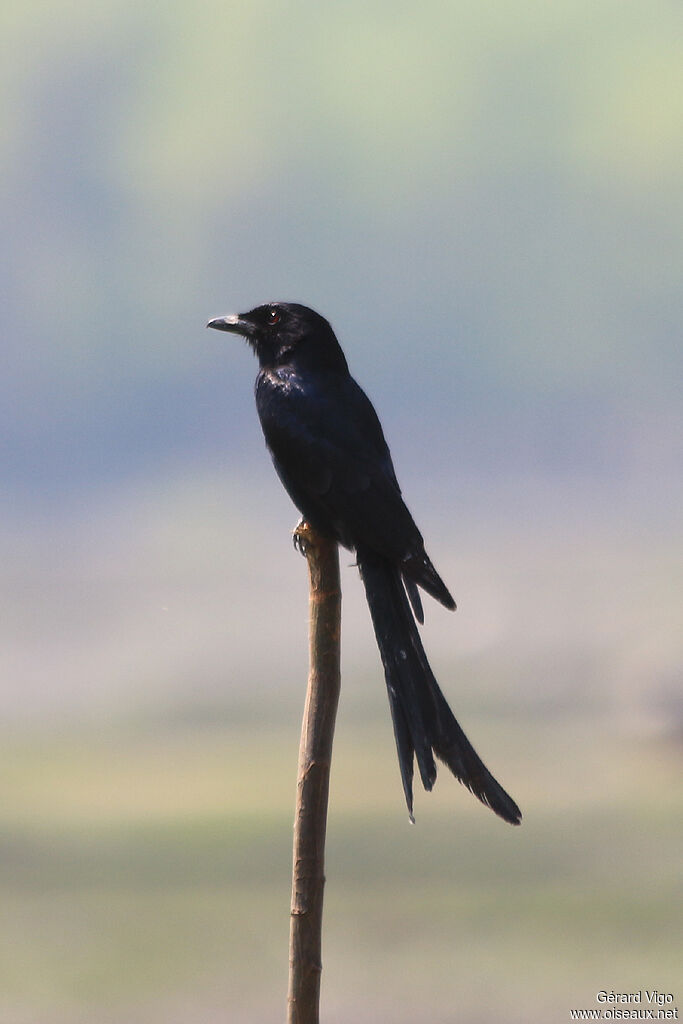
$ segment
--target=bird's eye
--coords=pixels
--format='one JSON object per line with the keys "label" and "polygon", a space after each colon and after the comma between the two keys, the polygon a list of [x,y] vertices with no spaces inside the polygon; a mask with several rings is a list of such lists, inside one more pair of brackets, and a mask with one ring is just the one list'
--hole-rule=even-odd
{"label": "bird's eye", "polygon": [[273,308],[274,309],[270,309],[268,316],[268,321],[270,325],[276,325],[280,320],[280,315],[277,310]]}

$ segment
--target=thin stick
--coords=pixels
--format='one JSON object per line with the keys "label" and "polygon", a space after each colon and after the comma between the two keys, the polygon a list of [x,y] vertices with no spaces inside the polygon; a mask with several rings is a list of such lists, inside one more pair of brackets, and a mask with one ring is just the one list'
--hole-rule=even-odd
{"label": "thin stick", "polygon": [[337,544],[318,535],[307,523],[301,522],[295,532],[295,543],[307,556],[310,585],[310,612],[309,635],[310,667],[300,743],[294,833],[289,958],[288,1024],[318,1024],[320,985],[322,968],[321,947],[324,877],[324,855],[331,755],[340,686],[341,595]]}

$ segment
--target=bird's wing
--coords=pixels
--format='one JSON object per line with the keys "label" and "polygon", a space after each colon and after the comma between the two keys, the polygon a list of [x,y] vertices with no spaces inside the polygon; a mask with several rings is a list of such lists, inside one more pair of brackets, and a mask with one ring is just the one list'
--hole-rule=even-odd
{"label": "bird's wing", "polygon": [[387,445],[375,410],[365,394],[351,378],[317,379],[301,382],[295,377],[262,373],[257,382],[257,405],[267,443],[282,481],[302,513],[325,528],[334,531],[343,544],[354,548],[361,544],[398,562],[423,549],[422,538],[402,498]]}

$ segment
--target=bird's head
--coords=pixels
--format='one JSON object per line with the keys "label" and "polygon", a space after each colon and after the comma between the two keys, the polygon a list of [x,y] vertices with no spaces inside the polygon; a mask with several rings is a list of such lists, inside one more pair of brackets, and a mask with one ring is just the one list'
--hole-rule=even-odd
{"label": "bird's head", "polygon": [[347,369],[346,361],[335,335],[328,321],[311,309],[300,304],[281,302],[272,302],[257,307],[245,313],[215,318],[206,323],[208,327],[241,335],[246,338],[256,353],[261,367],[266,368],[287,365],[311,369]]}

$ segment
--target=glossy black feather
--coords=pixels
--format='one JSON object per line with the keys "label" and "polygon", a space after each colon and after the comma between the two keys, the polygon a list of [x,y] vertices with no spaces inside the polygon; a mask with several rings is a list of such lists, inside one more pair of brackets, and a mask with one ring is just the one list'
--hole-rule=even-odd
{"label": "glossy black feather", "polygon": [[415,754],[424,787],[429,790],[437,777],[432,753],[436,755],[470,791],[506,821],[518,825],[522,815],[517,805],[490,773],[477,754],[453,715],[429,666],[397,569],[385,560],[362,548],[356,554],[371,613],[375,633],[385,670],[402,778],[409,811],[412,816],[412,750]]}
{"label": "glossy black feather", "polygon": [[419,587],[450,609],[456,604],[425,552],[423,539],[403,500],[381,424],[370,401],[349,373],[346,359],[328,322],[307,307],[289,303],[272,303],[243,314],[211,321],[210,326],[244,335],[255,350],[260,366],[255,389],[257,410],[276,471],[298,509],[314,528],[356,552],[384,669],[404,791],[411,819],[413,764],[416,759],[424,788],[431,789],[436,777],[435,754],[478,798],[508,822],[519,823],[521,815],[517,806],[485,768],[454,717],[431,671],[414,621],[424,621]]}

